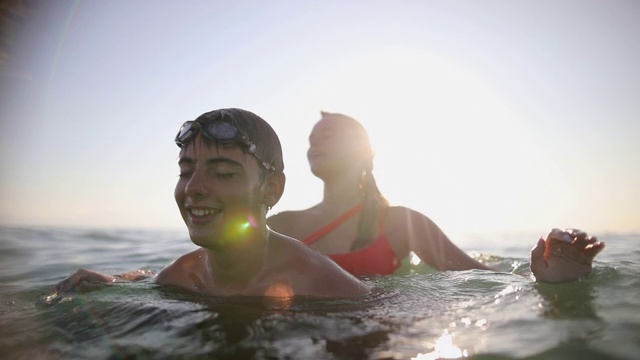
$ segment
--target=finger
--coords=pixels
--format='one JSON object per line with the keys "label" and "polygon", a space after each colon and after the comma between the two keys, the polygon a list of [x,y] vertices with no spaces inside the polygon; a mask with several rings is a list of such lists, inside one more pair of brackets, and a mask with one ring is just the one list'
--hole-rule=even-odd
{"label": "finger", "polygon": [[591,237],[589,237],[585,240],[589,243],[592,244],[598,242],[598,241],[597,237],[593,236]]}
{"label": "finger", "polygon": [[592,244],[594,244],[598,242],[598,241],[597,237],[593,236],[595,237],[586,237],[584,238],[580,237],[575,239],[572,243],[572,245],[578,248],[583,249]]}
{"label": "finger", "polygon": [[587,245],[585,248],[585,252],[590,258],[594,258],[597,254],[603,250],[605,246],[605,243],[601,242],[595,242],[595,243]]}
{"label": "finger", "polygon": [[587,233],[578,229],[568,228],[564,231],[570,234],[572,238],[576,239],[577,238],[583,239],[587,237]]}
{"label": "finger", "polygon": [[585,232],[580,231],[575,234],[575,235],[577,239],[583,240],[587,238],[588,238],[588,234]]}
{"label": "finger", "polygon": [[575,228],[567,228],[564,230],[573,236],[578,236],[580,234],[584,234],[585,232],[579,229]]}

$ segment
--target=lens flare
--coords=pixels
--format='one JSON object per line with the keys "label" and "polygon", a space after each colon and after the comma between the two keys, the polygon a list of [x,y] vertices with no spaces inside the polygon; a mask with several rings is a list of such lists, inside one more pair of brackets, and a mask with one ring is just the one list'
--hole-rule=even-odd
{"label": "lens flare", "polygon": [[285,283],[280,282],[276,283],[270,285],[265,292],[264,296],[270,297],[285,298],[291,298],[295,295],[293,291],[289,285]]}
{"label": "lens flare", "polygon": [[223,243],[226,245],[237,244],[241,244],[255,235],[255,230],[257,227],[257,223],[253,215],[245,213],[230,216],[225,222],[223,229]]}

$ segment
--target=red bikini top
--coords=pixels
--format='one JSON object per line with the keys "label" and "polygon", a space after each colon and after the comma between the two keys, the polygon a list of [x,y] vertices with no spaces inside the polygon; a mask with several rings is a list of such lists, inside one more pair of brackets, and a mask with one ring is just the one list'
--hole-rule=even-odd
{"label": "red bikini top", "polygon": [[[347,271],[354,275],[386,275],[391,274],[400,266],[400,262],[397,258],[386,237],[386,233],[384,227],[384,216],[380,220],[379,235],[375,242],[365,248],[346,253],[334,254],[327,254],[327,256]],[[360,203],[347,211],[326,226],[318,230],[303,240],[305,244],[310,245],[358,213],[363,209],[364,204]]]}

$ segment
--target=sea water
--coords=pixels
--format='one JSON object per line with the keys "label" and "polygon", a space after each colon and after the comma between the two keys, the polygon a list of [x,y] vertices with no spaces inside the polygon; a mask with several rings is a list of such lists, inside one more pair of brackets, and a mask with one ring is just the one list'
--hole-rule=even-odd
{"label": "sea water", "polygon": [[49,298],[54,285],[80,267],[113,274],[139,269],[158,271],[178,256],[194,249],[185,231],[105,230],[0,227],[0,359],[402,359],[470,358],[477,359],[640,359],[640,234],[605,233],[597,234],[607,247],[595,260],[593,273],[584,280],[560,285],[538,284],[529,277],[529,250],[541,234],[470,235],[453,240],[458,246],[499,271],[435,271],[426,266],[405,261],[402,268],[392,276],[363,278],[376,289],[365,298],[321,300],[305,298],[279,299],[242,297],[220,298],[177,292],[156,285],[151,279],[107,285],[88,291]]}

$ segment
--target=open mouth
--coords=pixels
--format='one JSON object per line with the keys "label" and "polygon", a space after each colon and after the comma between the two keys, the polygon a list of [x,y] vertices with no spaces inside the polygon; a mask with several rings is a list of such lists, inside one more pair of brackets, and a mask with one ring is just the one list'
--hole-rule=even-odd
{"label": "open mouth", "polygon": [[210,215],[214,215],[219,213],[223,210],[217,209],[197,209],[191,208],[190,210],[189,208],[189,213],[193,216],[197,217],[201,217]]}

